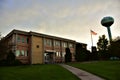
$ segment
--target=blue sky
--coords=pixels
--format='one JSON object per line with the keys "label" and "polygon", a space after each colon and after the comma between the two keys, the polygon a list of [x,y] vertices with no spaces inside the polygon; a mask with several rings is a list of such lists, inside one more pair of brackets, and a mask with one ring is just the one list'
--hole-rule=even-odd
{"label": "blue sky", "polygon": [[28,31],[32,31],[61,37],[71,39],[88,44],[88,49],[90,49],[91,43],[90,33],[90,29],[91,29],[99,34],[95,36],[93,36],[94,44],[95,46],[98,39],[98,37],[101,35],[105,34],[107,37],[108,39],[107,29],[101,25],[101,19],[106,16],[111,16],[114,18],[115,22],[111,27],[111,30],[113,38],[120,36],[120,4],[120,0],[0,0],[0,31],[2,34],[4,36],[14,29],[18,29]]}

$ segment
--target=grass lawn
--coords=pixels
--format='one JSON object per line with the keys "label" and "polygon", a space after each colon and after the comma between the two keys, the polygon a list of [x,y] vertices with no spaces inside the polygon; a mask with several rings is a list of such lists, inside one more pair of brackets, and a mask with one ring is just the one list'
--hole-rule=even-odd
{"label": "grass lawn", "polygon": [[120,61],[99,61],[97,62],[90,62],[76,63],[70,63],[69,65],[82,69],[97,75],[102,77],[108,80],[120,80]]}
{"label": "grass lawn", "polygon": [[55,65],[49,64],[47,65],[34,65],[20,66],[4,67],[0,67],[0,80],[79,80],[77,77],[65,69],[58,65]]}

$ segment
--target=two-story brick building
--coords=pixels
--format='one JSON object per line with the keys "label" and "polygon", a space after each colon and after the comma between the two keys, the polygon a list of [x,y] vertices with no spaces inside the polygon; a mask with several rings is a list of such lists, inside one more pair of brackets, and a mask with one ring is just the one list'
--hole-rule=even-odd
{"label": "two-story brick building", "polygon": [[[64,62],[65,56],[65,48],[69,47],[72,54],[72,61],[75,61],[75,56],[74,58],[75,52],[76,41],[74,40],[67,39],[59,37],[47,35],[39,33],[33,32],[32,31],[28,32],[18,30],[14,30],[12,31],[4,38],[5,44],[6,42],[9,47],[9,49],[13,51],[16,57],[16,59],[18,59],[22,62],[26,64],[38,64],[49,63],[53,63]],[[82,46],[85,47],[88,45],[82,43],[80,43],[84,45]]]}

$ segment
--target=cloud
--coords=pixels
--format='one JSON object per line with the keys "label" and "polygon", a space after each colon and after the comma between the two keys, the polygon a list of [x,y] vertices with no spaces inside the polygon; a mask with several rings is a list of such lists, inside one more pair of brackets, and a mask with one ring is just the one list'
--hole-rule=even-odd
{"label": "cloud", "polygon": [[[12,2],[9,4],[10,3],[6,3],[5,7],[4,5],[0,12],[1,13],[0,24],[0,30],[5,33],[7,33],[14,28],[15,28],[28,31],[33,31],[47,34],[52,35],[58,36],[62,37],[76,40],[81,42],[90,43],[90,34],[89,30],[92,29],[98,33],[100,35],[96,36],[95,37],[95,42],[97,42],[98,36],[104,34],[108,35],[107,34],[107,30],[100,24],[101,19],[105,16],[109,15],[114,17],[115,21],[116,22],[112,25],[111,29],[113,33],[113,37],[114,35],[116,36],[120,34],[120,27],[119,29],[120,22],[119,18],[120,14],[118,13],[120,13],[119,8],[120,10],[119,0],[114,1],[112,0],[101,1],[99,0],[68,0],[61,1],[61,0],[56,1],[52,0],[51,1],[43,0],[22,0],[18,1],[16,0],[12,0]],[[7,31],[6,29],[7,27]]]}
{"label": "cloud", "polygon": [[24,24],[25,22],[28,23],[29,22],[28,26],[30,24],[35,24],[30,22],[34,22],[34,20],[38,18],[39,15],[39,17],[43,15],[42,14],[41,11],[44,10],[39,7],[41,6],[35,5],[32,6],[28,8],[26,8],[22,9],[24,8],[19,9],[15,8],[17,9],[8,12],[7,10],[3,12],[5,13],[1,16],[0,21],[1,24],[0,25],[3,27],[7,27],[12,25],[16,25],[19,24],[17,25]]}

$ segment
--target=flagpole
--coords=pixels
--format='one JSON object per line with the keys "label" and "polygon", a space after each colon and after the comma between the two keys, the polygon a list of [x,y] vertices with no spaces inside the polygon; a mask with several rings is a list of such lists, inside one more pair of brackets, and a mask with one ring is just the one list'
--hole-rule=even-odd
{"label": "flagpole", "polygon": [[91,30],[90,29],[91,37],[91,41],[93,47],[93,39]]}

